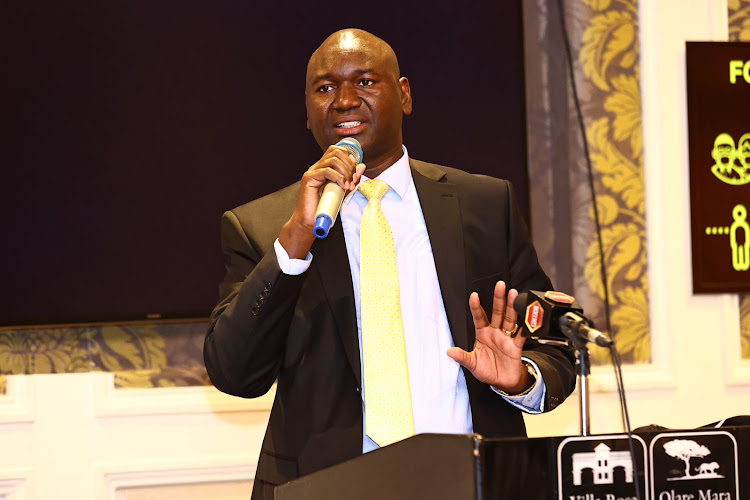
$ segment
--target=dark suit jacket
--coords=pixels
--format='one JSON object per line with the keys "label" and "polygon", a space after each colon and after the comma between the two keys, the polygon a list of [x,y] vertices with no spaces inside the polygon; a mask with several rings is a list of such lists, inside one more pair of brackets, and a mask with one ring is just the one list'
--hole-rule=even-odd
{"label": "dark suit jacket", "polygon": [[[207,370],[214,385],[224,392],[243,397],[263,396],[278,378],[276,396],[258,464],[254,497],[260,497],[264,484],[279,484],[362,454],[362,411],[359,349],[352,281],[341,223],[335,225],[326,239],[316,241],[311,251],[314,257],[310,269],[298,277],[282,274],[272,245],[295,208],[299,183],[225,213],[222,222],[222,238],[227,274],[220,288],[220,301],[212,314],[204,351]],[[476,339],[467,300],[472,291],[478,291],[483,306],[490,316],[494,285],[500,279],[521,291],[551,289],[551,283],[539,265],[508,182],[411,159],[413,177],[428,230],[449,324],[455,345],[470,351]],[[525,435],[522,413],[465,370],[475,432],[490,437]],[[523,354],[537,362],[547,386],[545,409],[552,410],[568,396],[576,384],[572,351],[528,342]]]}

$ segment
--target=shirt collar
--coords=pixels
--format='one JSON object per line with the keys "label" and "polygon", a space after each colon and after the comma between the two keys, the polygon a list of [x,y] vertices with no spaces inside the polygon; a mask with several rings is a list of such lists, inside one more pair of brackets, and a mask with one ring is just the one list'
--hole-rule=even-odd
{"label": "shirt collar", "polygon": [[[403,155],[392,165],[380,174],[377,178],[387,183],[394,192],[402,199],[405,195],[407,190],[412,182],[412,176],[409,161],[408,151],[402,144]],[[344,202],[349,203],[353,195],[358,192],[359,185],[366,180],[371,180],[367,176],[363,175],[356,189],[347,195]]]}

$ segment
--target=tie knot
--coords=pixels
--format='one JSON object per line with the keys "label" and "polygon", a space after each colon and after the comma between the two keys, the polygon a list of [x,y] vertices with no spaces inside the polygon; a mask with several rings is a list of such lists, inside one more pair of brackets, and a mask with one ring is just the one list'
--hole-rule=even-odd
{"label": "tie knot", "polygon": [[376,179],[372,179],[364,182],[360,185],[359,189],[362,194],[369,200],[375,199],[378,200],[382,198],[386,194],[390,188],[388,184],[381,180]]}

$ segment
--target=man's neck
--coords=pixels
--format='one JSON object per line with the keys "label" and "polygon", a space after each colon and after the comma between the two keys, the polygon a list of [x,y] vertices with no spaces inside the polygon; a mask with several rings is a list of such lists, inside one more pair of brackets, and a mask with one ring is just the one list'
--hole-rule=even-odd
{"label": "man's neck", "polygon": [[364,173],[368,178],[373,179],[377,177],[393,165],[405,154],[404,151],[403,146],[399,146],[399,148],[392,153],[388,154],[385,158],[377,160],[372,163],[365,162],[367,167]]}

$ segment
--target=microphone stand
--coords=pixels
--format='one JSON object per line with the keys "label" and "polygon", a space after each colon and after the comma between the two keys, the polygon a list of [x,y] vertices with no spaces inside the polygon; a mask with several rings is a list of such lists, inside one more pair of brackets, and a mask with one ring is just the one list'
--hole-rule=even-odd
{"label": "microphone stand", "polygon": [[[590,405],[589,380],[591,365],[589,350],[587,346],[589,342],[599,343],[606,339],[605,345],[613,345],[612,341],[605,335],[593,329],[593,325],[586,318],[573,313],[567,313],[560,318],[560,328],[576,350],[576,363],[578,370],[578,378],[580,393],[580,427],[582,436],[589,436],[591,427],[590,416]],[[599,335],[591,336],[592,331]]]}
{"label": "microphone stand", "polygon": [[[635,479],[634,484],[636,499],[641,500],[640,486],[631,427],[627,407],[620,359],[614,342],[607,335],[592,329],[593,325],[586,319],[567,312],[561,319],[559,326],[561,331],[568,339],[570,343],[576,350],[576,365],[578,369],[578,377],[580,393],[580,418],[581,436],[590,436],[590,406],[588,377],[590,376],[590,358],[587,343],[592,342],[609,348],[615,369],[618,388],[622,410],[623,422],[627,436],[628,446]],[[548,339],[545,343],[560,345],[558,340]],[[581,325],[585,326],[582,330]]]}
{"label": "microphone stand", "polygon": [[572,345],[576,350],[576,366],[578,373],[578,384],[580,392],[579,397],[580,427],[582,436],[589,436],[591,432],[589,385],[589,380],[591,365],[589,351],[586,342],[574,335],[565,333],[569,340],[563,341],[554,339],[531,337],[537,340],[540,344],[549,345],[568,346]]}
{"label": "microphone stand", "polygon": [[590,416],[589,379],[591,365],[589,351],[585,343],[573,342],[576,349],[576,363],[578,370],[578,377],[580,393],[579,395],[580,405],[580,427],[582,436],[590,436]]}

